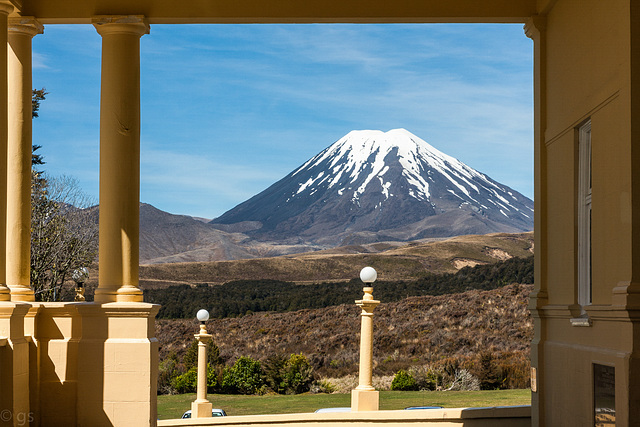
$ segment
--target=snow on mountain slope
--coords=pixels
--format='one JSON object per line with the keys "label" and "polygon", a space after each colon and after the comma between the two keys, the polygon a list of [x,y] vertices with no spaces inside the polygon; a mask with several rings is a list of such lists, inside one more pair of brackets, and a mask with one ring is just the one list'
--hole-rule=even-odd
{"label": "snow on mountain slope", "polygon": [[395,240],[414,238],[500,231],[510,232],[531,230],[533,226],[533,204],[531,200],[433,147],[407,130],[396,129],[388,132],[372,130],[352,131],[269,188],[214,220],[213,224],[230,224],[246,221],[259,221],[263,227],[252,232],[255,238],[326,242],[330,244],[342,243],[355,233],[377,235],[366,239],[391,238]]}

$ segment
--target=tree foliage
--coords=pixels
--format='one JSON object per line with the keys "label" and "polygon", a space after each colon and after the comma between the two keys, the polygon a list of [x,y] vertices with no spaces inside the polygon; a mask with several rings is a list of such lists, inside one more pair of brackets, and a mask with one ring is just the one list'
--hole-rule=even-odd
{"label": "tree foliage", "polygon": [[302,354],[291,354],[288,360],[283,354],[276,354],[268,357],[263,365],[264,369],[266,383],[270,389],[279,394],[297,394],[309,391],[314,380],[313,370],[306,357]]}
{"label": "tree foliage", "polygon": [[[212,316],[219,318],[240,316],[253,312],[274,311],[281,312],[348,304],[362,297],[362,282],[358,280],[334,283],[329,282],[310,285],[274,280],[240,280],[212,286],[200,284],[194,287],[183,285],[172,286],[161,289],[144,289],[145,301],[160,304],[159,318],[190,318],[201,306],[207,306]],[[525,284],[533,283],[533,257],[527,258],[514,258],[493,264],[464,268],[453,274],[426,274],[420,279],[408,281],[379,281],[374,284],[374,294],[376,298],[386,302],[398,301],[409,296],[438,295],[462,292],[473,289],[490,290],[514,283]]]}
{"label": "tree foliage", "polygon": [[399,370],[396,374],[391,384],[391,390],[398,391],[413,391],[419,389],[418,385],[416,381],[410,373],[404,370]]}
{"label": "tree foliage", "polygon": [[74,270],[89,266],[97,256],[98,228],[96,221],[89,211],[92,202],[80,189],[77,180],[66,176],[51,178],[39,172],[32,172],[31,213],[31,283],[37,301],[60,301],[62,294],[62,286],[70,277]]}
{"label": "tree foliage", "polygon": [[[36,118],[39,117],[39,112],[40,104],[46,97],[47,93],[45,87],[41,89],[32,89],[32,118]],[[42,155],[34,153],[43,146],[34,144],[32,147],[32,165],[41,165],[45,163],[43,159]]]}
{"label": "tree foliage", "polygon": [[236,394],[256,394],[260,392],[265,384],[264,379],[264,373],[259,361],[246,356],[241,356],[231,367],[225,368],[222,381],[222,390],[227,393]]}
{"label": "tree foliage", "polygon": [[[96,258],[98,246],[98,226],[88,209],[93,202],[81,191],[77,180],[65,176],[52,178],[32,169],[31,176],[31,237],[30,276],[31,284],[37,301],[59,301],[62,296],[62,286],[70,277],[74,270],[89,266]],[[48,93],[43,89],[32,89],[32,118],[38,118],[40,105]],[[42,155],[35,153],[42,146],[32,145],[32,166],[45,164]]]}
{"label": "tree foliage", "polygon": [[[184,356],[183,361],[185,369],[189,370],[193,367],[197,367],[198,359],[198,340],[194,339],[191,343]],[[211,340],[206,344],[207,365],[214,367],[223,364],[224,362],[220,357],[220,351],[217,345]]]}

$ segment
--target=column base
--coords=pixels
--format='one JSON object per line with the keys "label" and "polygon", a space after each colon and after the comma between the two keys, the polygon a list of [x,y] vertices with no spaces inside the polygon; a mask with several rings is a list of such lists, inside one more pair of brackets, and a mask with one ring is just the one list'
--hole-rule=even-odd
{"label": "column base", "polygon": [[29,288],[17,287],[19,288],[10,288],[11,297],[11,301],[26,302],[34,302],[35,300],[34,291]]}
{"label": "column base", "polygon": [[5,285],[0,285],[0,301],[10,301],[11,298],[10,293],[10,289]]}
{"label": "column base", "polygon": [[116,302],[143,302],[143,294],[142,290],[136,287],[132,287],[126,286],[128,287],[123,287],[118,289],[116,297]]}
{"label": "column base", "polygon": [[191,406],[192,418],[208,418],[212,417],[212,403],[205,399],[203,400],[197,400],[192,402]]}
{"label": "column base", "polygon": [[119,302],[117,303],[143,302],[143,292],[139,288],[133,287],[123,287],[116,290],[106,290],[96,289],[94,296],[94,302],[101,304]]}
{"label": "column base", "polygon": [[99,304],[110,303],[116,302],[116,291],[109,290],[105,290],[97,288],[94,293],[94,302]]}
{"label": "column base", "polygon": [[377,411],[379,408],[379,392],[374,390],[362,390],[354,389],[351,393],[351,411],[355,412],[358,411]]}

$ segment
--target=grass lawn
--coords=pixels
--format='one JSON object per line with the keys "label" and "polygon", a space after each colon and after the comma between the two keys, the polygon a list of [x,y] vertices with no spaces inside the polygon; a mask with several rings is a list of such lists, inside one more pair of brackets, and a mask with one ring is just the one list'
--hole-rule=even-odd
{"label": "grass lawn", "polygon": [[[471,391],[448,391],[438,392],[432,391],[412,392],[384,391],[380,392],[380,410],[386,410],[404,409],[409,406],[477,407],[493,406],[530,405],[530,389],[519,390]],[[350,407],[350,394],[318,394],[247,396],[239,395],[222,395],[214,394],[207,396],[214,408],[222,408],[230,415],[275,414],[282,413],[297,413],[312,412],[319,408],[332,407]],[[162,420],[179,418],[183,412],[190,408],[192,402],[195,398],[195,394],[185,394],[181,395],[158,396],[158,418]]]}

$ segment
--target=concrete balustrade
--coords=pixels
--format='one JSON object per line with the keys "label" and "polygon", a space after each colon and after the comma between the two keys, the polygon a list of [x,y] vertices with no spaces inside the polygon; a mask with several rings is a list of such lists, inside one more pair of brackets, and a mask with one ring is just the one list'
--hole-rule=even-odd
{"label": "concrete balustrade", "polygon": [[383,425],[387,427],[489,427],[531,427],[531,406],[514,406],[512,407],[465,408],[452,408],[425,410],[408,410],[330,413],[318,413],[263,415],[217,417],[206,419],[188,419],[164,420],[158,421],[158,427],[199,426],[213,426],[258,427],[262,426],[277,427],[306,426],[312,427],[369,427],[373,425]]}

